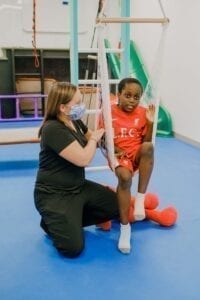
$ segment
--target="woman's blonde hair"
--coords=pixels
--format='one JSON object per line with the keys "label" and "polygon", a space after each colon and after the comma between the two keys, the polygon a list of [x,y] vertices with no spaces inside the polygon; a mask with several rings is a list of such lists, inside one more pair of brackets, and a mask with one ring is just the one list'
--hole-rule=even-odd
{"label": "woman's blonde hair", "polygon": [[48,95],[46,109],[43,121],[41,126],[39,130],[38,136],[40,137],[44,124],[49,120],[57,120],[60,118],[58,118],[60,110],[60,105],[62,104],[66,104],[71,101],[73,97],[77,90],[76,86],[68,82],[57,82],[52,85],[52,86]]}

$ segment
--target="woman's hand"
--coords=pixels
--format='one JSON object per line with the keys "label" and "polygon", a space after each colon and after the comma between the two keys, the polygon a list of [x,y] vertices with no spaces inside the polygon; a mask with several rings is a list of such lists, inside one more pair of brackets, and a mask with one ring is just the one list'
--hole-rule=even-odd
{"label": "woman's hand", "polygon": [[92,139],[96,141],[97,142],[101,139],[105,131],[102,127],[101,129],[98,129],[92,132],[90,136],[90,140],[92,140]]}
{"label": "woman's hand", "polygon": [[146,110],[146,117],[148,122],[152,123],[154,122],[155,112],[155,105],[151,104],[150,104]]}

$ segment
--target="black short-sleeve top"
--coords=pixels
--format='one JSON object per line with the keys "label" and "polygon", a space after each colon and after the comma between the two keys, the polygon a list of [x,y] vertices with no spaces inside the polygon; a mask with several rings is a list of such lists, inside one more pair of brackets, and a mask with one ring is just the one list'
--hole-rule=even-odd
{"label": "black short-sleeve top", "polygon": [[36,184],[45,187],[50,187],[54,189],[70,191],[74,191],[80,188],[84,182],[85,178],[85,172],[84,167],[79,167],[59,156],[59,153],[71,143],[76,140],[77,140],[83,148],[87,144],[87,140],[84,135],[87,133],[88,129],[81,120],[73,121],[76,131],[73,130],[68,127],[66,127],[63,123],[56,120],[50,120],[45,123],[42,129],[40,146],[41,148],[39,156],[39,167],[36,180]]}

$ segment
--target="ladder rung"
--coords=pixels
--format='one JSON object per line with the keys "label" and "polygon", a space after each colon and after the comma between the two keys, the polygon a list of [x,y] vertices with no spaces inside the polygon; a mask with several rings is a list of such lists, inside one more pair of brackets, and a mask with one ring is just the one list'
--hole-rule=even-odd
{"label": "ladder rung", "polygon": [[102,171],[106,170],[110,170],[110,167],[107,165],[103,166],[95,166],[91,167],[93,166],[89,167],[86,167],[85,170],[88,171],[101,171],[102,169]]}
{"label": "ladder rung", "polygon": [[[82,48],[84,49],[79,49],[79,53],[98,53],[98,48],[84,48],[86,49]],[[105,49],[106,53],[121,53],[125,50],[122,48],[107,48]]]}
{"label": "ladder rung", "polygon": [[96,60],[99,58],[95,55],[88,55],[87,57],[89,58],[87,59]]}
{"label": "ladder rung", "polygon": [[[101,80],[97,79],[82,79],[84,80],[79,80],[78,83],[81,84],[85,85],[90,84],[96,84],[96,85],[101,83]],[[120,80],[118,79],[109,79],[109,83],[112,84],[118,84]]]}
{"label": "ladder rung", "polygon": [[98,114],[102,112],[102,110],[100,109],[86,109],[86,114]]}
{"label": "ladder rung", "polygon": [[122,17],[105,17],[101,18],[97,18],[97,22],[102,23],[164,23],[169,23],[169,19],[167,18],[140,18]]}

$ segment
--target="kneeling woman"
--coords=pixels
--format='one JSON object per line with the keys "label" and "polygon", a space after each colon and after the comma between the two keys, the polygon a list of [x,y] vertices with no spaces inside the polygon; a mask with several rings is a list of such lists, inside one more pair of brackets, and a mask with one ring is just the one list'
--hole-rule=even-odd
{"label": "kneeling woman", "polygon": [[111,219],[119,217],[119,213],[117,201],[116,193],[105,187],[92,181],[86,180],[84,167],[88,165],[95,155],[97,143],[101,138],[104,133],[103,128],[92,132],[88,129],[80,119],[83,115],[84,111],[84,106],[81,102],[81,94],[77,87],[68,83],[60,82],[53,85],[48,96],[47,107],[43,123],[39,131],[40,143],[41,148],[39,156],[39,167],[36,180],[34,192],[35,205],[41,216],[41,226],[49,235],[52,239],[54,245],[60,253],[68,257],[74,257],[79,255],[84,247],[84,234],[83,227],[104,222]]}

